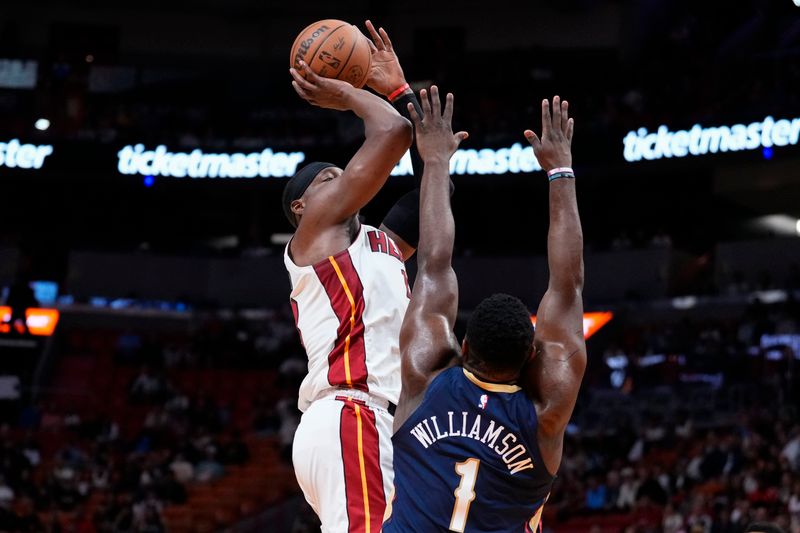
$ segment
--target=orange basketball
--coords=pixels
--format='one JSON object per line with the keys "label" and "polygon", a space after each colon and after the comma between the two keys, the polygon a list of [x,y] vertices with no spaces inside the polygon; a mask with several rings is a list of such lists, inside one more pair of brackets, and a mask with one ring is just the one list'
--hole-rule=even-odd
{"label": "orange basketball", "polygon": [[367,80],[371,64],[371,55],[369,43],[357,27],[341,20],[325,19],[314,23],[306,27],[295,40],[292,46],[290,56],[290,65],[302,73],[299,64],[300,59],[305,61],[313,71],[323,77],[339,79],[348,82],[357,88],[361,88]]}

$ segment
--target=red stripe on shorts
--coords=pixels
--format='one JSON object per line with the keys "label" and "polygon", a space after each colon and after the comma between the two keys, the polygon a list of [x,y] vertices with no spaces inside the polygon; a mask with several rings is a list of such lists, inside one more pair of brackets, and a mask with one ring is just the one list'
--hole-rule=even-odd
{"label": "red stripe on shorts", "polygon": [[362,284],[348,251],[346,250],[315,265],[314,269],[328,296],[332,308],[339,321],[334,346],[328,357],[329,366],[328,379],[330,385],[353,388],[368,391],[363,315],[365,304]]}
{"label": "red stripe on shorts", "polygon": [[375,413],[362,402],[345,398],[341,413],[340,434],[345,480],[345,491],[349,524],[348,533],[380,533],[386,505],[380,460],[380,448]]}

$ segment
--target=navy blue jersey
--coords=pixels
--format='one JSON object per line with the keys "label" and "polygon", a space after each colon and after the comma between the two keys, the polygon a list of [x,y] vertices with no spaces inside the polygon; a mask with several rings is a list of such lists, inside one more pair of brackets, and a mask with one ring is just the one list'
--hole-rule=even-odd
{"label": "navy blue jersey", "polygon": [[382,531],[386,533],[430,532],[503,533],[520,533],[539,530],[542,508],[549,494],[553,479],[544,466],[537,442],[537,417],[533,403],[518,386],[484,383],[461,366],[442,371],[430,384],[421,404],[393,437],[394,452],[395,494]]}

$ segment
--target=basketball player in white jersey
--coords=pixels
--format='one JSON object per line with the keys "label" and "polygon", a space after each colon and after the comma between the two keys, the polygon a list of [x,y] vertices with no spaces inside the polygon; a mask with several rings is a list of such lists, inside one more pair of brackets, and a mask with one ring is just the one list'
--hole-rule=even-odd
{"label": "basketball player in white jersey", "polygon": [[[284,253],[285,264],[292,282],[291,303],[300,337],[309,358],[309,372],[301,385],[298,406],[304,412],[293,443],[293,461],[297,478],[307,500],[321,519],[323,533],[378,533],[393,480],[391,439],[394,409],[400,393],[399,332],[410,295],[404,261],[413,252],[418,234],[418,190],[401,199],[379,229],[359,222],[358,211],[375,196],[412,142],[412,124],[385,100],[341,81],[319,77],[302,62],[304,77],[291,68],[294,88],[302,98],[319,107],[354,112],[364,121],[366,140],[343,170],[330,163],[311,163],[299,171],[288,183],[283,193],[283,209],[296,230]],[[368,23],[373,39],[373,67],[367,84],[407,113],[408,102],[418,105],[404,78],[385,31],[378,32]]]}

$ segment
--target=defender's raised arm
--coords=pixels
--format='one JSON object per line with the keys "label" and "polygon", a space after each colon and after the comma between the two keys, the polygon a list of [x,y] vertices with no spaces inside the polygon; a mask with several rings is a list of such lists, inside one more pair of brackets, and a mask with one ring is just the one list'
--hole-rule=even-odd
{"label": "defender's raised arm", "polygon": [[409,412],[413,411],[434,373],[449,364],[458,353],[458,343],[453,332],[458,306],[458,289],[457,280],[451,264],[455,232],[455,227],[450,200],[449,159],[467,136],[466,132],[452,133],[453,95],[447,94],[445,107],[442,113],[438,89],[435,85],[430,89],[430,99],[426,90],[420,92],[424,117],[420,117],[410,102],[409,111],[415,125],[417,146],[424,163],[421,190],[420,213],[420,239],[417,253],[418,269],[410,303],[400,332],[403,387],[401,404],[395,418],[395,428],[400,426]]}
{"label": "defender's raised arm", "polygon": [[527,129],[525,135],[531,144],[538,160],[550,179],[549,204],[548,261],[550,275],[548,288],[538,308],[533,358],[522,372],[525,388],[534,396],[539,420],[539,439],[545,464],[552,474],[557,470],[561,459],[564,432],[573,411],[586,365],[586,350],[583,332],[583,311],[582,292],[584,279],[583,258],[583,238],[576,197],[575,176],[571,168],[572,162],[571,145],[575,121],[569,117],[568,103],[555,95],[552,108],[547,100],[542,101],[542,137]]}

